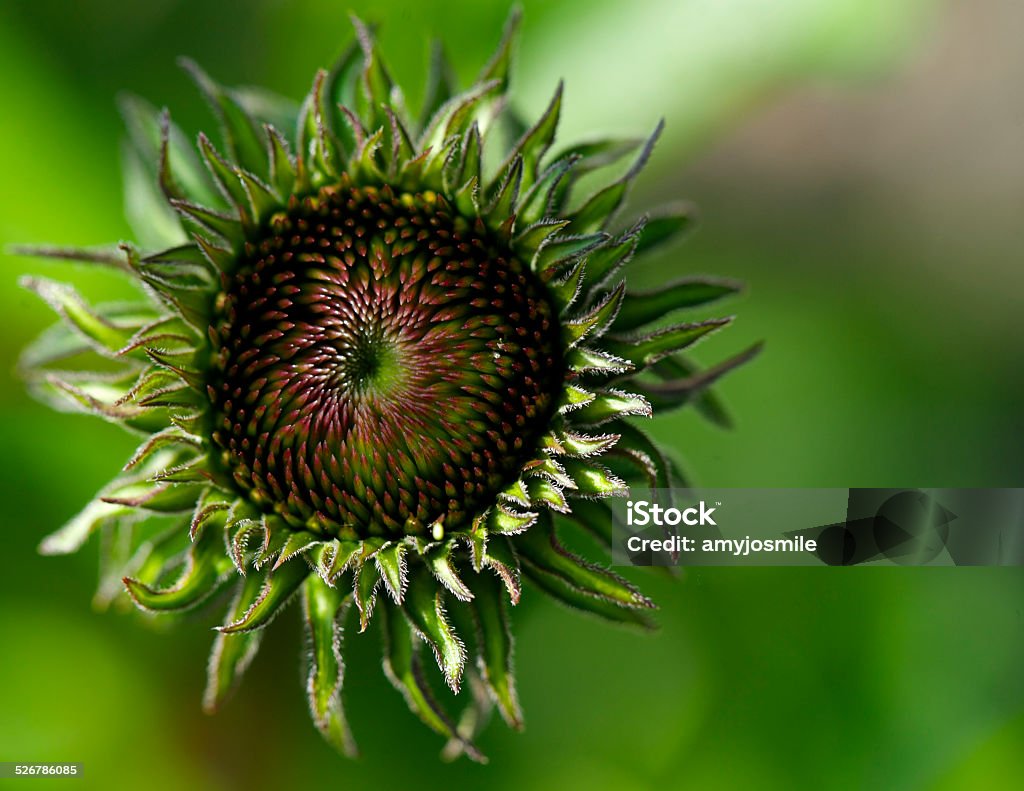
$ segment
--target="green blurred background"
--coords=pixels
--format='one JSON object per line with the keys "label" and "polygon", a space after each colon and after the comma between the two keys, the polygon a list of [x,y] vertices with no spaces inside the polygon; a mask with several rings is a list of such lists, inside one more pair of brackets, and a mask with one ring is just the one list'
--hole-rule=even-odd
{"label": "green blurred background", "polygon": [[[414,719],[380,673],[375,638],[349,638],[346,686],[362,760],[341,760],[321,741],[305,712],[295,618],[278,619],[236,698],[215,718],[199,712],[211,619],[198,616],[174,628],[140,627],[140,618],[92,611],[96,542],[74,557],[43,559],[34,552],[39,539],[73,514],[120,466],[136,440],[88,417],[54,414],[29,400],[13,370],[20,347],[52,321],[49,310],[15,283],[27,270],[75,282],[93,299],[123,296],[126,286],[107,273],[6,256],[0,268],[3,570],[0,574],[0,760],[85,762],[85,779],[52,784],[102,789],[359,788],[619,789],[1016,789],[1024,787],[1024,573],[1006,569],[707,569],[678,581],[644,578],[645,589],[661,604],[661,630],[651,637],[613,628],[527,596],[516,612],[517,662],[528,727],[520,736],[494,722],[481,741],[491,765],[439,762],[439,741]],[[693,239],[639,268],[635,282],[646,286],[683,272],[731,275],[749,282],[736,325],[697,350],[708,363],[763,337],[764,355],[720,386],[738,426],[724,433],[685,413],[656,419],[655,431],[700,483],[712,486],[1019,486],[1024,472],[1024,275],[1020,215],[1024,205],[1024,51],[1019,44],[1024,8],[1013,0],[940,3],[923,0],[580,0],[553,2],[527,1],[515,92],[523,111],[541,110],[559,77],[567,78],[563,139],[602,132],[645,133],[664,115],[668,130],[633,198],[637,211],[681,196],[699,204],[704,221]],[[505,2],[276,0],[6,0],[0,7],[0,243],[99,244],[130,236],[121,211],[116,92],[130,90],[170,106],[186,129],[211,126],[204,107],[173,59],[187,53],[226,83],[258,83],[298,97],[349,34],[349,8],[376,22],[393,70],[416,103],[431,34],[443,35],[459,74],[468,80],[491,52],[508,9]]]}

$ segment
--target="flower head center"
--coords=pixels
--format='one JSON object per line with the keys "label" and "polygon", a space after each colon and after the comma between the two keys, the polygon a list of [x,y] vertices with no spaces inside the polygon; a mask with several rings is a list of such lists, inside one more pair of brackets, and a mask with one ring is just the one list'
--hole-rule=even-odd
{"label": "flower head center", "polygon": [[214,358],[208,389],[215,410],[212,437],[238,486],[261,507],[274,510],[294,526],[307,526],[338,535],[417,533],[442,520],[447,531],[463,528],[515,478],[538,444],[563,383],[559,327],[545,289],[533,273],[481,224],[456,215],[433,193],[395,195],[389,189],[340,185],[292,203],[272,219],[263,239],[248,244],[236,270],[225,280],[218,316],[211,328]]}
{"label": "flower head center", "polygon": [[398,355],[394,345],[368,332],[361,334],[347,351],[342,366],[342,379],[341,386],[350,386],[356,390],[368,390],[381,385],[385,386],[396,379],[400,374]]}

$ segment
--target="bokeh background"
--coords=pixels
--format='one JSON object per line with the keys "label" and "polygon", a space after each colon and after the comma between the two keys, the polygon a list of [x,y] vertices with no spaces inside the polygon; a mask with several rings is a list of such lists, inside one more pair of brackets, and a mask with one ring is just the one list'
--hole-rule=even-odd
{"label": "bokeh background", "polygon": [[[1016,789],[1024,787],[1024,574],[1014,569],[705,569],[677,581],[645,577],[645,588],[662,605],[660,633],[640,636],[527,598],[515,613],[518,667],[528,729],[519,736],[494,723],[481,740],[491,765],[439,762],[439,741],[408,713],[379,670],[375,639],[350,638],[346,688],[363,759],[346,762],[321,742],[304,709],[296,619],[279,618],[237,697],[214,719],[199,712],[211,620],[202,616],[171,629],[143,625],[133,616],[92,611],[96,543],[74,557],[41,559],[37,541],[73,514],[122,465],[135,440],[89,417],[54,414],[28,399],[14,371],[19,348],[51,321],[49,310],[15,283],[27,271],[76,282],[91,299],[121,297],[127,287],[108,273],[6,256],[0,267],[0,495],[4,561],[0,570],[0,760],[85,762],[85,778],[63,784],[98,789],[367,788],[612,789]],[[519,108],[535,114],[565,76],[564,138],[607,132],[645,134],[664,114],[668,129],[633,198],[636,211],[682,196],[699,204],[704,219],[694,237],[637,270],[637,283],[653,284],[684,272],[731,275],[749,282],[735,325],[697,350],[708,363],[765,338],[764,355],[719,387],[737,425],[727,433],[686,412],[657,419],[654,429],[699,483],[711,486],[1020,486],[1024,469],[1024,133],[1024,8],[1014,0],[636,0],[528,1],[515,90]],[[170,106],[186,129],[210,127],[204,105],[173,60],[189,54],[225,83],[259,83],[297,97],[348,36],[347,9],[378,22],[389,62],[415,104],[431,35],[443,35],[458,72],[468,81],[491,52],[508,9],[506,2],[314,0],[5,0],[0,9],[0,243],[101,244],[131,235],[122,215],[115,94],[126,89]]]}

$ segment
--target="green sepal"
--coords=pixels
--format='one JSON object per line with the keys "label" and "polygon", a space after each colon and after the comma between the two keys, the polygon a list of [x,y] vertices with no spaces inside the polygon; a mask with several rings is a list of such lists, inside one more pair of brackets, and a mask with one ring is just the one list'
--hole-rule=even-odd
{"label": "green sepal", "polygon": [[359,612],[360,632],[365,631],[372,616],[377,597],[377,590],[381,580],[380,574],[375,563],[370,562],[368,558],[358,558],[356,562],[354,573],[353,586],[355,601]]}
{"label": "green sepal", "polygon": [[240,223],[247,228],[251,229],[252,225],[247,215],[248,196],[232,165],[218,152],[213,144],[205,134],[200,132],[198,138],[200,151],[210,173],[222,194],[233,207],[238,214]]}
{"label": "green sepal", "polygon": [[543,476],[559,487],[565,489],[575,489],[575,483],[567,474],[561,464],[548,455],[544,455],[539,458],[527,463],[526,468],[530,475]]}
{"label": "green sepal", "polygon": [[534,223],[519,233],[512,241],[512,246],[518,255],[525,260],[531,260],[544,243],[559,232],[569,224],[567,220],[561,219],[544,219]]}
{"label": "green sepal", "polygon": [[340,591],[327,585],[318,576],[310,576],[305,581],[302,591],[303,617],[308,648],[307,696],[312,719],[327,741],[346,756],[356,756],[357,750],[341,702],[344,668],[342,653],[343,623],[345,614],[351,603],[351,595],[343,596]]}
{"label": "green sepal", "polygon": [[204,413],[200,411],[191,411],[167,410],[166,415],[167,421],[172,425],[176,426],[189,433],[199,433],[206,427],[207,423],[206,417]]}
{"label": "green sepal", "polygon": [[[262,633],[261,629],[242,633],[228,634],[221,632],[216,635],[207,668],[207,682],[203,699],[203,709],[208,713],[214,713],[234,690],[258,651]],[[258,601],[265,581],[262,576],[254,574],[241,579],[237,587],[237,591],[225,619],[230,623],[239,621]]]}
{"label": "green sepal", "polygon": [[206,404],[202,399],[202,395],[196,390],[190,388],[176,378],[173,385],[137,396],[136,401],[139,405],[148,409],[163,408],[168,408],[166,415],[171,424],[179,427],[183,426],[183,421],[179,419],[181,410],[187,410],[191,413],[198,414]]}
{"label": "green sepal", "polygon": [[287,141],[277,129],[266,125],[265,130],[268,140],[270,167],[270,183],[281,197],[292,195],[296,185],[296,168],[294,160],[290,152]]}
{"label": "green sepal", "polygon": [[303,558],[297,558],[267,574],[264,585],[257,599],[241,618],[233,622],[217,627],[218,631],[230,634],[240,633],[262,628],[280,611],[310,573],[310,568]]}
{"label": "green sepal", "polygon": [[139,261],[138,268],[152,271],[161,276],[175,275],[176,276],[188,276],[191,282],[219,285],[219,269],[211,264],[198,246],[190,243],[176,246],[143,256]]}
{"label": "green sepal", "polygon": [[134,336],[137,331],[156,316],[151,309],[140,310],[132,323],[116,323],[89,306],[73,287],[41,277],[23,277],[18,280],[21,286],[36,293],[43,300],[75,331],[90,344],[93,349],[106,357],[117,357],[118,353]]}
{"label": "green sepal", "polygon": [[487,575],[480,575],[474,581],[476,600],[472,609],[476,623],[477,650],[481,674],[489,692],[499,711],[509,726],[520,731],[523,726],[522,713],[516,692],[513,665],[513,639],[506,607],[501,595],[501,582]]}
{"label": "green sepal", "polygon": [[593,497],[625,496],[629,490],[625,483],[617,478],[601,467],[577,458],[568,457],[561,460],[566,472],[575,483],[574,496]]}
{"label": "green sepal", "polygon": [[725,279],[711,278],[684,278],[657,290],[642,293],[630,292],[625,295],[619,312],[613,324],[613,331],[618,332],[630,331],[656,321],[679,309],[701,306],[740,291],[743,286],[739,282]]}
{"label": "green sepal", "polygon": [[118,519],[133,516],[133,509],[127,506],[104,502],[98,496],[59,529],[45,537],[37,550],[43,555],[61,555],[70,554],[78,550],[99,527]]}
{"label": "green sepal", "polygon": [[584,174],[614,164],[643,145],[645,141],[639,137],[629,139],[603,139],[573,144],[556,152],[549,160],[553,162],[570,158],[576,159],[580,162],[576,169],[577,173]]}
{"label": "green sepal", "polygon": [[12,255],[29,256],[105,266],[118,271],[131,273],[134,269],[131,252],[132,248],[124,243],[87,248],[45,245],[14,245],[9,248]]}
{"label": "green sepal", "polygon": [[319,547],[316,567],[318,572],[323,580],[329,585],[333,586],[338,578],[349,566],[361,548],[358,541],[336,539]]}
{"label": "green sepal", "polygon": [[198,450],[202,445],[202,441],[199,437],[187,433],[175,426],[171,426],[149,437],[143,442],[122,469],[128,471],[147,461],[156,453],[171,448],[182,448]]}
{"label": "green sepal", "polygon": [[[432,148],[421,161],[422,164],[419,169],[418,183],[410,188],[417,191],[430,190],[441,193],[445,190],[445,173],[451,168],[451,160],[455,156],[459,141],[459,136],[451,135],[438,146]],[[439,201],[444,200],[443,196],[438,194]]]}
{"label": "green sepal", "polygon": [[265,177],[268,172],[267,154],[255,122],[229,91],[215,82],[194,62],[183,57],[178,62],[192,77],[211,106],[221,125],[225,143],[234,160],[244,168],[252,173]]}
{"label": "green sepal", "polygon": [[177,281],[156,276],[144,270],[139,272],[139,277],[161,301],[178,312],[185,321],[198,330],[206,332],[210,322],[214,297],[211,289],[180,285]]}
{"label": "green sepal", "polygon": [[524,484],[521,479],[517,479],[503,491],[499,493],[499,497],[526,508],[530,508],[530,500]]}
{"label": "green sepal", "polygon": [[[130,596],[139,608],[153,611],[171,611],[192,609],[202,603],[219,588],[235,572],[230,559],[223,551],[220,533],[216,530],[206,530],[201,532],[187,553],[185,566],[179,579],[169,588],[158,589],[126,576],[123,581]],[[219,517],[223,524],[223,512]]]}
{"label": "green sepal", "polygon": [[24,349],[18,360],[18,370],[29,380],[40,378],[40,371],[47,366],[81,354],[95,351],[93,342],[71,327],[68,323],[62,321],[52,324],[30,342]]}
{"label": "green sepal", "polygon": [[[250,560],[258,569],[260,565],[255,563],[255,558],[269,543],[270,531],[265,518],[255,507],[245,500],[237,499],[230,505],[225,530],[225,538],[228,551],[239,573],[245,576]],[[261,544],[250,557],[249,553],[249,545],[254,537],[261,538]]]}
{"label": "green sepal", "polygon": [[249,198],[251,214],[257,223],[263,222],[275,212],[281,209],[283,204],[282,199],[274,192],[273,188],[249,172],[241,169],[235,169]]}
{"label": "green sepal", "polygon": [[640,382],[634,383],[648,399],[656,411],[669,410],[681,407],[694,401],[702,413],[714,422],[724,426],[729,426],[729,419],[723,408],[711,395],[709,388],[724,375],[757,356],[763,347],[763,343],[757,343],[735,356],[702,371],[683,369],[684,363],[674,358],[667,358],[656,364],[655,373],[671,376],[674,370],[676,376],[657,383]]}
{"label": "green sepal", "polygon": [[640,337],[606,336],[601,345],[612,353],[630,361],[638,368],[645,368],[652,365],[661,359],[691,346],[707,335],[731,322],[731,317],[679,324]]}
{"label": "green sepal", "polygon": [[272,569],[276,571],[282,565],[299,555],[304,555],[312,549],[322,544],[322,539],[318,536],[307,531],[288,531],[288,537],[277,556]]}
{"label": "green sepal", "polygon": [[329,73],[322,69],[316,74],[312,88],[301,108],[298,127],[298,182],[298,188],[303,189],[319,187],[338,175],[343,170],[345,164],[343,156],[328,125],[329,110],[325,102],[324,85]]}
{"label": "green sepal", "polygon": [[50,373],[30,379],[29,383],[34,395],[60,411],[84,411],[131,429],[145,433],[154,433],[167,427],[167,414],[165,410],[144,408],[122,402],[125,390],[106,381],[72,381],[78,372],[64,371],[59,374]]}
{"label": "green sepal", "polygon": [[125,94],[119,97],[118,104],[132,143],[141,159],[151,168],[157,165],[154,182],[159,183],[165,197],[176,197],[207,203],[219,204],[220,200],[189,140],[171,120],[167,110],[158,111],[153,105],[137,96]]}
{"label": "green sepal", "polygon": [[381,577],[390,596],[397,604],[401,604],[403,599],[408,580],[408,572],[406,554],[408,547],[404,542],[394,541],[386,544],[373,556]]}
{"label": "green sepal", "polygon": [[571,223],[568,229],[568,233],[584,234],[600,230],[606,227],[624,200],[629,186],[624,180],[609,185],[592,196],[582,207],[572,214]]}
{"label": "green sepal", "polygon": [[384,128],[380,127],[365,139],[358,148],[348,166],[353,175],[362,184],[382,184],[386,182],[386,178],[378,163],[378,153],[383,141]]}
{"label": "green sepal", "polygon": [[470,601],[473,597],[472,592],[461,579],[450,561],[456,544],[455,540],[448,540],[429,547],[424,553],[424,559],[437,580],[443,584],[455,597],[463,601]]}
{"label": "green sepal", "polygon": [[560,80],[554,95],[548,107],[534,126],[527,131],[511,150],[504,164],[499,170],[498,180],[506,180],[515,168],[517,160],[521,162],[522,175],[521,182],[523,190],[528,189],[537,181],[539,164],[553,141],[559,120],[564,83]]}
{"label": "green sepal", "polygon": [[549,281],[566,271],[571,264],[605,244],[608,238],[607,234],[600,233],[591,235],[577,236],[561,236],[551,239],[537,252],[531,263],[533,270],[538,273],[545,282]]}
{"label": "green sepal", "polygon": [[263,539],[262,544],[254,559],[254,565],[258,568],[273,563],[278,559],[293,536],[293,529],[280,518],[273,515],[265,515],[256,513],[256,518],[261,526]]}
{"label": "green sepal", "polygon": [[410,624],[419,636],[430,646],[450,688],[457,694],[466,660],[465,648],[447,621],[443,605],[441,589],[434,583],[432,576],[421,570],[417,573],[411,573],[406,597],[402,605]]}
{"label": "green sepal", "polygon": [[619,434],[606,434],[594,436],[568,431],[558,435],[561,455],[583,458],[600,455],[615,445],[619,438]]}
{"label": "green sepal", "polygon": [[583,425],[599,425],[611,419],[622,416],[635,415],[649,417],[652,413],[651,406],[643,396],[629,393],[616,389],[610,389],[606,392],[598,393],[594,400],[573,414],[574,422]]}
{"label": "green sepal", "polygon": [[645,143],[636,161],[622,178],[595,193],[580,209],[573,213],[570,231],[574,233],[588,233],[605,228],[615,215],[625,199],[629,188],[644,167],[664,127],[664,121],[661,121]]}
{"label": "green sepal", "polygon": [[168,316],[140,329],[117,353],[119,357],[141,361],[148,359],[146,349],[157,348],[170,352],[184,354],[193,353],[199,342],[194,329],[178,316]]}
{"label": "green sepal", "polygon": [[419,656],[418,645],[406,617],[400,609],[390,604],[382,608],[384,644],[384,670],[390,682],[403,696],[411,711],[433,730],[446,738],[458,740],[469,756],[478,761],[484,759],[477,748],[460,737],[454,722],[436,699],[424,675]]}
{"label": "green sepal", "polygon": [[632,585],[614,573],[590,563],[568,551],[558,540],[548,519],[516,540],[516,547],[520,558],[538,575],[549,577],[587,597],[606,602],[625,609],[652,609],[656,606]]}
{"label": "green sepal", "polygon": [[510,510],[499,503],[491,507],[487,513],[486,522],[487,529],[489,533],[500,535],[513,535],[523,532],[535,523],[537,519],[537,513],[527,513],[521,514]]}
{"label": "green sepal", "polygon": [[[478,125],[476,108],[484,98],[490,95],[496,85],[495,81],[475,85],[466,91],[453,97],[439,109],[424,130],[416,144],[416,149],[420,151],[435,150],[447,140],[453,138],[458,139],[472,132],[473,127]],[[478,174],[473,172],[472,166],[464,162],[463,177],[467,178]],[[471,149],[467,149],[468,156],[477,156],[479,152],[474,153]],[[479,127],[476,134],[479,140]]]}
{"label": "green sepal", "polygon": [[474,122],[465,132],[460,148],[461,152],[461,160],[457,179],[454,180],[451,189],[462,186],[474,178],[478,184],[483,182],[482,157],[482,142],[478,125]]}
{"label": "green sepal", "polygon": [[485,219],[492,228],[499,228],[514,215],[514,208],[519,194],[520,186],[523,176],[523,161],[521,157],[517,157],[507,171],[489,206],[484,213]]}
{"label": "green sepal", "polygon": [[[173,573],[180,575],[183,564],[193,545],[186,531],[181,529],[181,524],[170,520],[120,520],[104,526],[104,539],[115,531],[122,540],[135,545],[136,550],[128,562],[118,568],[112,564],[114,556],[104,556],[104,565],[111,563],[104,571],[106,592],[97,594],[105,597],[108,602],[125,592],[124,577],[129,576],[153,585],[164,581]],[[104,553],[113,547],[105,540],[101,549]],[[131,601],[130,596],[123,596],[122,601]]]}
{"label": "green sepal", "polygon": [[562,184],[568,181],[578,160],[575,156],[555,161],[544,170],[533,184],[526,190],[517,207],[517,216],[526,225],[531,225],[557,214],[554,196]]}
{"label": "green sepal", "polygon": [[185,463],[176,465],[160,471],[151,476],[150,480],[157,482],[190,483],[208,483],[212,481],[213,477],[208,459],[204,454]]}
{"label": "green sepal", "polygon": [[642,431],[628,421],[616,420],[608,426],[622,435],[619,442],[610,452],[613,456],[619,456],[627,459],[644,474],[646,486],[655,489],[671,490],[670,464],[659,447]]}
{"label": "green sepal", "polygon": [[209,488],[197,502],[189,527],[189,537],[192,542],[196,541],[202,532],[206,530],[208,526],[213,525],[212,529],[227,530],[227,520],[230,514],[232,504],[227,495],[214,488]]}
{"label": "green sepal", "polygon": [[521,573],[519,561],[510,539],[503,536],[496,536],[488,542],[483,560],[483,566],[492,570],[502,582],[506,589],[511,603],[515,606],[519,602],[522,590],[521,585]]}
{"label": "green sepal", "polygon": [[242,242],[242,228],[237,217],[187,201],[171,198],[170,203],[186,222],[191,230],[196,231],[201,235],[215,234],[219,240],[233,245]]}
{"label": "green sepal", "polygon": [[580,373],[597,374],[612,376],[633,370],[634,366],[628,361],[602,351],[576,346],[566,353],[566,363],[569,369]]}
{"label": "green sepal", "polygon": [[341,112],[342,107],[352,108],[356,107],[358,99],[360,76],[363,64],[362,50],[357,40],[350,43],[336,60],[328,72],[323,88],[324,102],[324,120],[328,127],[335,135],[341,147],[341,154],[351,154],[356,149],[356,141],[351,129]]}
{"label": "green sepal", "polygon": [[391,104],[394,85],[382,61],[372,33],[356,16],[352,15],[351,20],[356,30],[357,39],[362,52],[364,65],[361,82],[366,104],[366,117],[369,121],[369,127],[374,129],[387,125],[387,120],[383,111],[384,106]]}
{"label": "green sepal", "polygon": [[[465,744],[474,742],[483,732],[490,720],[492,711],[494,707],[485,686],[478,673],[470,672],[467,676],[470,700],[459,715],[456,729],[460,738],[447,740],[440,755],[442,761],[451,762],[456,760],[466,753]],[[470,756],[471,760],[485,765],[488,761],[485,755]],[[471,626],[465,631],[474,631]]]}
{"label": "green sepal", "polygon": [[479,212],[479,194],[478,183],[475,177],[463,186],[456,194],[454,198],[455,205],[459,213],[468,217],[478,216]]}
{"label": "green sepal", "polygon": [[514,46],[517,40],[521,21],[521,10],[517,7],[513,7],[506,22],[501,41],[494,55],[477,78],[476,83],[496,82],[493,91],[495,95],[501,95],[507,92],[509,83],[510,69]]}
{"label": "green sepal", "polygon": [[[562,335],[567,347],[572,348],[586,338],[599,338],[612,324],[619,310],[625,291],[625,283],[622,282],[596,306],[586,313],[563,322],[562,327]],[[609,351],[617,353],[613,347]]]}
{"label": "green sepal", "polygon": [[385,132],[383,151],[387,154],[385,171],[389,182],[395,184],[402,166],[414,157],[414,152],[409,134],[402,121],[391,107],[385,107],[385,111],[388,121],[384,126]]}
{"label": "green sepal", "polygon": [[549,574],[528,561],[524,561],[523,572],[535,585],[550,596],[574,609],[590,613],[612,622],[636,625],[648,630],[656,629],[656,624],[645,611],[621,607],[614,603],[585,594],[555,575]]}
{"label": "green sepal", "polygon": [[102,498],[105,502],[138,508],[159,513],[174,513],[192,510],[203,487],[192,483],[179,484],[171,483],[132,483],[115,489]]}
{"label": "green sepal", "polygon": [[594,392],[578,386],[566,384],[563,388],[557,403],[557,414],[565,414],[581,408],[594,400],[595,396]]}
{"label": "green sepal", "polygon": [[[349,160],[364,146],[368,134],[359,116],[347,105],[339,106],[340,116],[339,128],[344,130],[344,137],[351,140],[351,146],[347,153]],[[304,189],[308,189],[309,185],[304,182]],[[298,164],[302,164],[301,157]]]}
{"label": "green sepal", "polygon": [[[206,393],[206,385],[204,373],[191,367],[182,364],[176,355],[154,349],[145,349],[147,356],[158,366],[172,373],[186,385],[198,393]],[[201,405],[205,402],[199,401],[196,405]]]}
{"label": "green sepal", "polygon": [[569,507],[562,491],[559,487],[548,481],[540,478],[531,478],[526,483],[531,502],[535,507],[542,504],[559,513],[564,513],[568,511]]}
{"label": "green sepal", "polygon": [[[187,548],[181,537],[180,525],[176,525],[154,535],[150,528],[154,525],[134,524],[125,520],[115,520],[102,526],[99,532],[99,580],[91,603],[97,611],[104,611],[114,602],[123,603],[124,585],[122,581],[125,576],[138,576],[138,569],[144,565],[158,545],[166,541],[180,546],[172,550],[177,556]],[[158,568],[152,571],[148,579],[159,578],[159,569],[164,567],[165,562],[161,562]]]}
{"label": "green sepal", "polygon": [[[167,395],[172,401],[175,397],[175,391],[189,388],[172,370],[162,366],[155,366],[151,364],[148,368],[143,370],[136,381],[131,385],[130,389],[113,403],[117,406],[121,406],[134,404],[145,407],[153,406],[158,401]],[[147,362],[152,362],[147,355]]]}
{"label": "green sepal", "polygon": [[143,481],[155,471],[163,468],[175,458],[175,453],[164,450],[153,454],[135,471],[133,476],[121,476],[112,483],[100,490],[92,501],[74,517],[59,529],[45,538],[41,543],[39,549],[40,553],[46,555],[56,555],[69,554],[80,548],[93,532],[105,525],[117,521],[127,522],[141,520],[145,515],[125,503],[113,503],[103,500],[107,495],[124,490],[133,481]]}
{"label": "green sepal", "polygon": [[225,272],[230,271],[234,265],[236,260],[234,252],[229,248],[218,245],[207,239],[201,234],[193,234],[193,239],[204,255],[211,263],[215,267],[219,270]]}
{"label": "green sepal", "polygon": [[473,519],[469,528],[460,534],[469,551],[469,557],[473,570],[478,573],[482,570],[489,536],[485,525],[486,511],[476,515]]}
{"label": "green sepal", "polygon": [[158,173],[153,166],[153,161],[146,158],[134,147],[126,143],[122,147],[122,167],[125,217],[139,242],[148,247],[157,247],[180,243],[187,238],[179,218],[167,203],[164,193],[160,186]]}
{"label": "green sepal", "polygon": [[569,308],[573,304],[580,293],[584,284],[586,269],[586,259],[581,259],[575,265],[562,279],[549,282],[547,287],[551,299],[559,308],[560,315],[565,316]]}
{"label": "green sepal", "polygon": [[641,219],[636,224],[619,235],[613,240],[591,253],[588,257],[586,289],[592,294],[600,292],[612,277],[634,257],[639,240],[641,231],[647,219]]}

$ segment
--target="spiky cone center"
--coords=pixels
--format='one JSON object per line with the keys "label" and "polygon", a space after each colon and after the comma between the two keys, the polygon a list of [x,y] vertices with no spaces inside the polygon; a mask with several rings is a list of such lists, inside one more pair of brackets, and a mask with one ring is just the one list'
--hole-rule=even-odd
{"label": "spiky cone center", "polygon": [[356,187],[343,182],[291,202],[269,219],[262,238],[247,243],[236,270],[224,277],[210,334],[213,356],[206,387],[213,406],[211,435],[223,464],[243,492],[260,508],[276,512],[292,526],[346,538],[427,533],[439,523],[447,532],[466,528],[520,472],[545,429],[564,380],[557,315],[540,280],[479,220],[462,217],[434,192],[396,194],[390,188]]}

